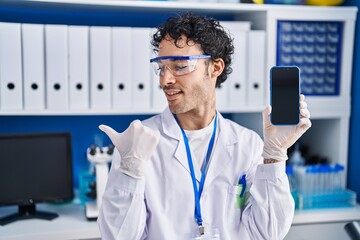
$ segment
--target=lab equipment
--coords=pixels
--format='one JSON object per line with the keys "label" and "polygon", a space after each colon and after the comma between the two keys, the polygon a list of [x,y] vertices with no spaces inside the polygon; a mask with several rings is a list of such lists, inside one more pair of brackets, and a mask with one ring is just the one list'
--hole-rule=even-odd
{"label": "lab equipment", "polygon": [[360,240],[360,227],[358,222],[354,221],[353,222],[347,223],[344,227],[347,233],[351,238],[353,240]]}
{"label": "lab equipment", "polygon": [[1,155],[0,168],[0,206],[7,205],[18,205],[18,212],[12,215],[4,217],[0,219],[0,225],[4,225],[12,222],[18,220],[33,218],[51,220],[57,217],[57,213],[42,212],[36,210],[36,204],[45,202],[54,203],[59,203],[69,201],[73,199],[72,151],[71,136],[68,132],[57,133],[51,132],[45,133],[36,133],[16,134],[0,135],[0,151]]}
{"label": "lab equipment", "polygon": [[299,148],[299,143],[296,143],[295,146],[294,152],[291,154],[288,161],[289,165],[302,166],[304,165],[305,161],[305,160],[302,156]]}
{"label": "lab equipment", "polygon": [[90,201],[94,201],[96,198],[96,185],[95,166],[91,163],[89,170],[87,170],[80,172],[79,177],[79,198],[81,205],[85,205],[86,203]]}
{"label": "lab equipment", "polygon": [[294,176],[293,166],[286,166],[286,173],[288,177],[289,183],[291,194],[293,196],[295,204],[295,209],[298,209],[299,205],[298,200],[298,196],[297,185],[296,180]]}
{"label": "lab equipment", "polygon": [[309,193],[324,192],[336,190],[343,189],[341,184],[344,173],[344,168],[342,165],[338,164],[331,165],[327,164],[317,164],[319,165],[295,166],[294,169],[294,174],[298,185],[297,186],[298,191],[302,193]]}
{"label": "lab equipment", "polygon": [[301,70],[301,92],[306,95],[336,96],[340,94],[340,87],[341,63],[344,22],[338,21],[296,21],[282,20],[278,21],[277,44],[277,56],[276,65],[297,65]]}
{"label": "lab equipment", "polygon": [[346,189],[341,189],[337,190],[323,192],[307,193],[298,193],[299,209],[312,209],[331,208],[335,208],[354,207],[356,204],[356,193],[350,190]]}
{"label": "lab equipment", "polygon": [[295,201],[298,201],[298,209],[323,208],[346,207],[352,207],[356,205],[356,193],[348,189],[346,189],[342,186],[344,174],[344,166],[338,164],[324,164],[301,166],[288,166],[288,177],[292,179],[295,184],[296,192],[297,193],[292,195],[296,197]]}
{"label": "lab equipment", "polygon": [[104,193],[108,176],[109,168],[108,164],[111,160],[114,152],[114,146],[110,145],[105,147],[100,147],[95,145],[91,145],[87,150],[87,158],[91,163],[95,165],[96,185],[95,183],[96,194],[96,198],[95,202],[87,202],[85,205],[86,211],[86,215],[87,219],[92,220],[97,218],[102,202],[102,197]]}

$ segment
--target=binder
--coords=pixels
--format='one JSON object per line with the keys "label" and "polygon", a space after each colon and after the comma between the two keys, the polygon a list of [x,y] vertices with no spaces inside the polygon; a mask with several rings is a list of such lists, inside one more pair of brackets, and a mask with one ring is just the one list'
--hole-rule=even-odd
{"label": "binder", "polygon": [[68,109],[69,104],[68,103],[68,42],[67,25],[45,25],[45,38],[46,72],[46,105],[47,109]]}
{"label": "binder", "polygon": [[135,108],[147,109],[150,108],[151,99],[150,90],[151,92],[151,87],[150,83],[151,79],[151,68],[149,60],[151,56],[150,37],[151,32],[150,28],[132,28],[132,40],[133,44],[131,50],[132,48],[132,71],[133,75],[132,96],[132,106]]}
{"label": "binder", "polygon": [[28,110],[40,110],[45,109],[45,65],[44,32],[44,25],[40,24],[22,24],[22,34],[23,64],[24,104],[24,108]]}
{"label": "binder", "polygon": [[233,71],[230,75],[227,81],[228,87],[228,97],[229,95],[228,104],[229,107],[235,109],[239,109],[239,108],[247,105],[246,96],[247,98],[247,76],[248,54],[247,50],[248,46],[248,31],[237,30],[233,30],[232,32],[234,39],[234,46],[233,63],[232,65]]}
{"label": "binder", "polygon": [[230,35],[233,39],[234,48],[234,52],[233,56],[232,63],[233,72],[229,76],[225,83],[223,83],[223,89],[217,89],[217,94],[219,95],[217,99],[219,107],[222,105],[226,105],[232,109],[239,109],[239,108],[247,105],[246,97],[247,91],[247,59],[248,55],[247,48],[248,41],[247,40],[247,34],[251,27],[251,22],[245,21],[221,21],[220,24],[228,31]]}
{"label": "binder", "polygon": [[152,89],[151,93],[152,97],[152,109],[158,112],[161,112],[166,108],[167,104],[167,100],[163,91],[161,87],[160,88],[159,76],[157,76],[152,70],[151,77]]}
{"label": "binder", "polygon": [[21,39],[21,24],[15,23],[0,23],[0,95],[0,110],[18,110],[23,108],[23,99],[22,70],[22,62]]}
{"label": "binder", "polygon": [[90,107],[93,109],[110,109],[111,107],[111,65],[111,27],[90,27]]}
{"label": "binder", "polygon": [[266,35],[264,30],[251,30],[248,35],[249,50],[248,67],[248,90],[247,88],[248,96],[248,100],[249,106],[254,107],[264,107],[265,103],[265,82],[267,78],[266,76],[265,48]]}
{"label": "binder", "polygon": [[86,26],[68,26],[69,42],[69,109],[89,109],[89,94],[90,96],[89,87],[89,28]]}
{"label": "binder", "polygon": [[222,83],[219,87],[216,88],[216,104],[217,110],[222,111],[227,109],[228,107],[228,95],[229,89],[228,91],[229,85],[228,87],[227,81],[229,81],[229,79],[226,80],[226,81]]}
{"label": "binder", "polygon": [[131,27],[113,27],[112,30],[112,97],[112,109],[131,109],[132,82],[132,48]]}
{"label": "binder", "polygon": [[235,30],[242,31],[250,31],[251,27],[251,22],[247,21],[220,21],[221,27],[222,25],[225,29],[226,30],[230,32],[230,33]]}
{"label": "binder", "polygon": [[[152,87],[151,92],[152,103],[151,106],[154,111],[161,112],[165,109],[168,104],[164,93],[161,87],[160,86],[160,79],[158,75],[156,75],[151,66],[150,64],[151,78],[151,83]],[[152,51],[151,52],[151,58],[157,57],[157,54]],[[152,34],[154,34],[156,30],[157,29],[151,29]]]}

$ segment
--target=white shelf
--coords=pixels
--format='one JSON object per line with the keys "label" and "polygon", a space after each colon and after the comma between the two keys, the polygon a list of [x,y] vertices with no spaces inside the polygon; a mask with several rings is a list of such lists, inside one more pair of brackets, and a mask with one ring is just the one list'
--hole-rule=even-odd
{"label": "white shelf", "polygon": [[294,216],[293,225],[308,224],[324,223],[339,222],[343,222],[360,221],[360,204],[355,207],[351,208],[340,208],[328,209],[306,210],[300,210],[296,211]]}
{"label": "white shelf", "polygon": [[[34,111],[28,110],[0,111],[0,116],[85,116],[108,115],[152,115],[160,113],[164,110],[160,109],[138,109],[118,110],[112,109],[114,110],[40,110]],[[350,112],[347,107],[340,109],[328,109],[324,108],[316,109],[311,109],[311,119],[339,118],[344,117],[350,117]],[[222,113],[261,113],[265,107],[260,107],[256,108],[252,107],[238,109],[234,109],[228,108],[218,110]]]}
{"label": "white shelf", "polygon": [[[163,109],[140,109],[142,108],[136,109],[124,109],[116,110],[118,109],[98,110],[91,109],[87,110],[65,110],[67,109],[61,110],[0,110],[0,116],[51,116],[56,115],[60,116],[67,115],[65,116],[78,115],[139,115],[150,114],[150,115],[159,113],[163,111]],[[228,113],[237,113],[241,112],[246,113],[261,112],[265,107],[242,107],[241,109],[229,108],[224,109],[220,109],[221,112]]]}

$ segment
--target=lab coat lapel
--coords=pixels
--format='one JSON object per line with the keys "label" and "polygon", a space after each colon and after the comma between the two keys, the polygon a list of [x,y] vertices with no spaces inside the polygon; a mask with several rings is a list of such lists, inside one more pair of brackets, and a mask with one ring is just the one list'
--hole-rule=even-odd
{"label": "lab coat lapel", "polygon": [[[179,161],[182,166],[191,174],[189,167],[188,158],[186,151],[186,149],[183,138],[182,140],[181,138],[178,143],[178,145],[176,151],[174,155],[176,160]],[[201,177],[201,173],[199,168],[193,163],[194,167],[195,175],[197,181],[200,182]]]}
{"label": "lab coat lapel", "polygon": [[231,149],[238,140],[236,136],[232,130],[228,125],[224,124],[226,120],[218,112],[218,117],[219,135],[214,147],[209,166],[206,175],[204,186],[204,191],[216,177],[228,167],[227,165],[233,161],[233,155]]}
{"label": "lab coat lapel", "polygon": [[[169,108],[165,108],[167,109],[162,113],[162,125],[164,133],[171,138],[173,138],[176,142],[176,149],[174,154],[174,158],[179,162],[186,171],[188,171],[190,178],[190,171],[188,163],[188,158],[186,153],[186,149],[183,137],[181,131],[181,130]],[[200,182],[201,177],[201,173],[199,169],[195,167],[194,166],[195,175],[198,182]]]}

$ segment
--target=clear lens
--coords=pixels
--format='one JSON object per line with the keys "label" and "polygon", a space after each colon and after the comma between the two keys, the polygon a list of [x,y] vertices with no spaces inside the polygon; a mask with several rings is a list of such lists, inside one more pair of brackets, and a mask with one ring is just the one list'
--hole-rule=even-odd
{"label": "clear lens", "polygon": [[189,59],[191,60],[185,59],[162,59],[164,60],[160,60],[152,62],[152,64],[155,74],[161,76],[163,75],[166,69],[166,68],[170,71],[173,76],[180,76],[185,75],[194,71],[195,71],[196,67],[197,59]]}

